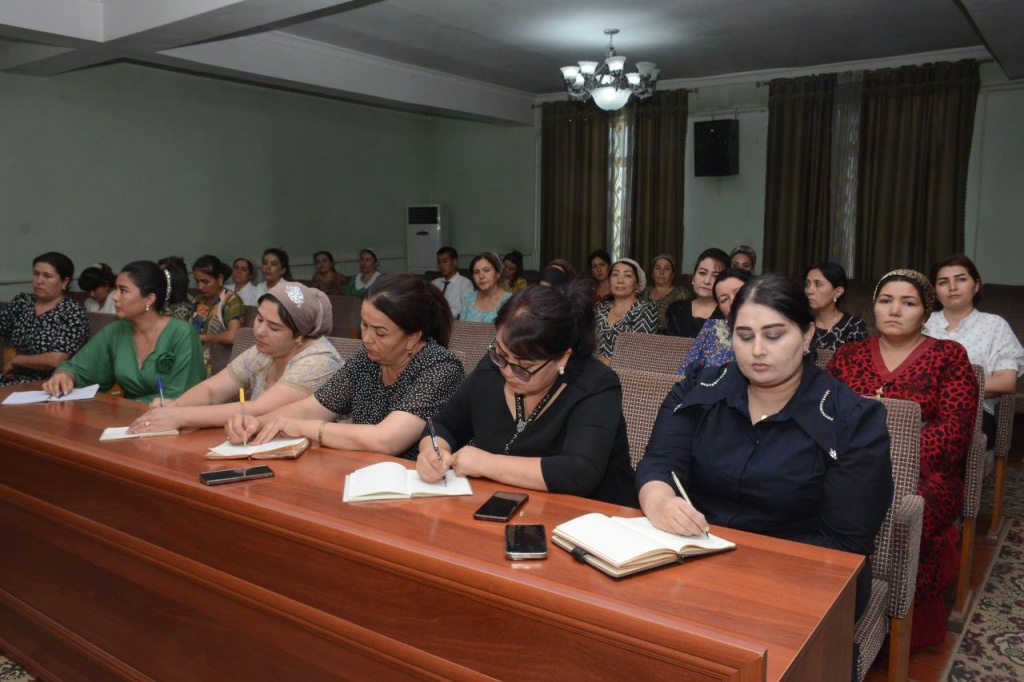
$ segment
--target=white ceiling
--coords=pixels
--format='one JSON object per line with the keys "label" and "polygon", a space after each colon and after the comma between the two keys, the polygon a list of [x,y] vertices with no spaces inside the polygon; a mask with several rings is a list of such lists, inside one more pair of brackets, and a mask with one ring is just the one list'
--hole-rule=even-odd
{"label": "white ceiling", "polygon": [[115,61],[131,61],[237,79],[396,108],[474,119],[530,124],[532,103],[561,89],[558,67],[583,59],[601,60],[606,46],[605,27],[622,29],[614,44],[631,66],[638,59],[658,62],[663,84],[678,87],[715,83],[740,73],[747,80],[809,72],[827,64],[830,70],[993,55],[1010,79],[1024,76],[1024,0],[634,0],[629,3],[598,0],[280,0],[7,0],[0,7],[0,70],[44,77]]}

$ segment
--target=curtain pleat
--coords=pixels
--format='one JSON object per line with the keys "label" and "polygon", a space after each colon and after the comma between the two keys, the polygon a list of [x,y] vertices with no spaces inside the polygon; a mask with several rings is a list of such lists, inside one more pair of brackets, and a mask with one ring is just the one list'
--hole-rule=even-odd
{"label": "curtain pleat", "polygon": [[683,238],[683,216],[685,169],[685,147],[688,111],[688,92],[684,90],[657,91],[650,99],[633,102],[634,130],[634,155],[632,193],[632,242],[626,249],[644,268],[649,267],[654,257],[662,252],[673,255],[677,263],[681,263]]}
{"label": "curtain pleat", "polygon": [[608,220],[609,150],[609,128],[608,115],[594,106],[571,102],[544,104],[542,113],[541,164],[541,266],[556,258],[567,259],[583,272],[587,271],[586,257],[592,250],[605,247]]}
{"label": "curtain pleat", "polygon": [[829,259],[831,172],[831,129],[836,78],[834,73],[793,79],[775,80],[770,83],[764,235],[764,269],[799,278],[808,265]]}
{"label": "curtain pleat", "polygon": [[864,76],[861,122],[861,146],[856,253],[859,273],[868,280],[876,280],[892,269],[909,267],[925,272],[939,259],[963,251],[967,175],[977,96],[980,88],[979,67],[972,59],[954,63],[939,63],[870,72]]}

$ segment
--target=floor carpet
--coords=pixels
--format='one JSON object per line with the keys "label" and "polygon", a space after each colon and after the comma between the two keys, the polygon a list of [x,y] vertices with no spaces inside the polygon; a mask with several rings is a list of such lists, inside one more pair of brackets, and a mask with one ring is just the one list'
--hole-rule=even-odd
{"label": "floor carpet", "polygon": [[12,661],[1,655],[0,656],[0,682],[26,682],[35,679],[27,674],[22,668]]}
{"label": "floor carpet", "polygon": [[1024,679],[1024,521],[1014,518],[1000,547],[963,634],[959,645],[950,662],[947,680],[954,682],[1015,682]]}

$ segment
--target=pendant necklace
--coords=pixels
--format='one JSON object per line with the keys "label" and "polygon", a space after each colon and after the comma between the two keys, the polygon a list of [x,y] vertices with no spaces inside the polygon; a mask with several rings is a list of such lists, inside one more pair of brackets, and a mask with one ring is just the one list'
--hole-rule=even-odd
{"label": "pendant necklace", "polygon": [[511,445],[522,431],[524,431],[528,424],[534,421],[550,400],[561,385],[563,379],[559,376],[541,400],[533,410],[528,417],[524,418],[525,412],[524,397],[520,394],[515,394],[516,418],[516,427],[511,439],[506,444],[504,448],[504,454],[508,454]]}

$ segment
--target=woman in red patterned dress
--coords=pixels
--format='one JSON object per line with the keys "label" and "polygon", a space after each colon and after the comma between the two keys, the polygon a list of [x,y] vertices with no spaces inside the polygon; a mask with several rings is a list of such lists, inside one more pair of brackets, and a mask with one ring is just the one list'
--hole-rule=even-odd
{"label": "woman in red patterned dress", "polygon": [[940,644],[945,636],[946,611],[942,591],[955,578],[959,556],[957,545],[959,534],[953,524],[962,512],[964,464],[977,410],[978,388],[966,351],[959,343],[925,337],[921,332],[934,304],[934,290],[925,275],[912,270],[895,270],[881,278],[874,292],[874,311],[880,336],[845,344],[836,351],[827,370],[861,395],[913,400],[919,404],[922,412],[921,461],[918,492],[925,500],[920,559],[915,598],[911,648]]}

